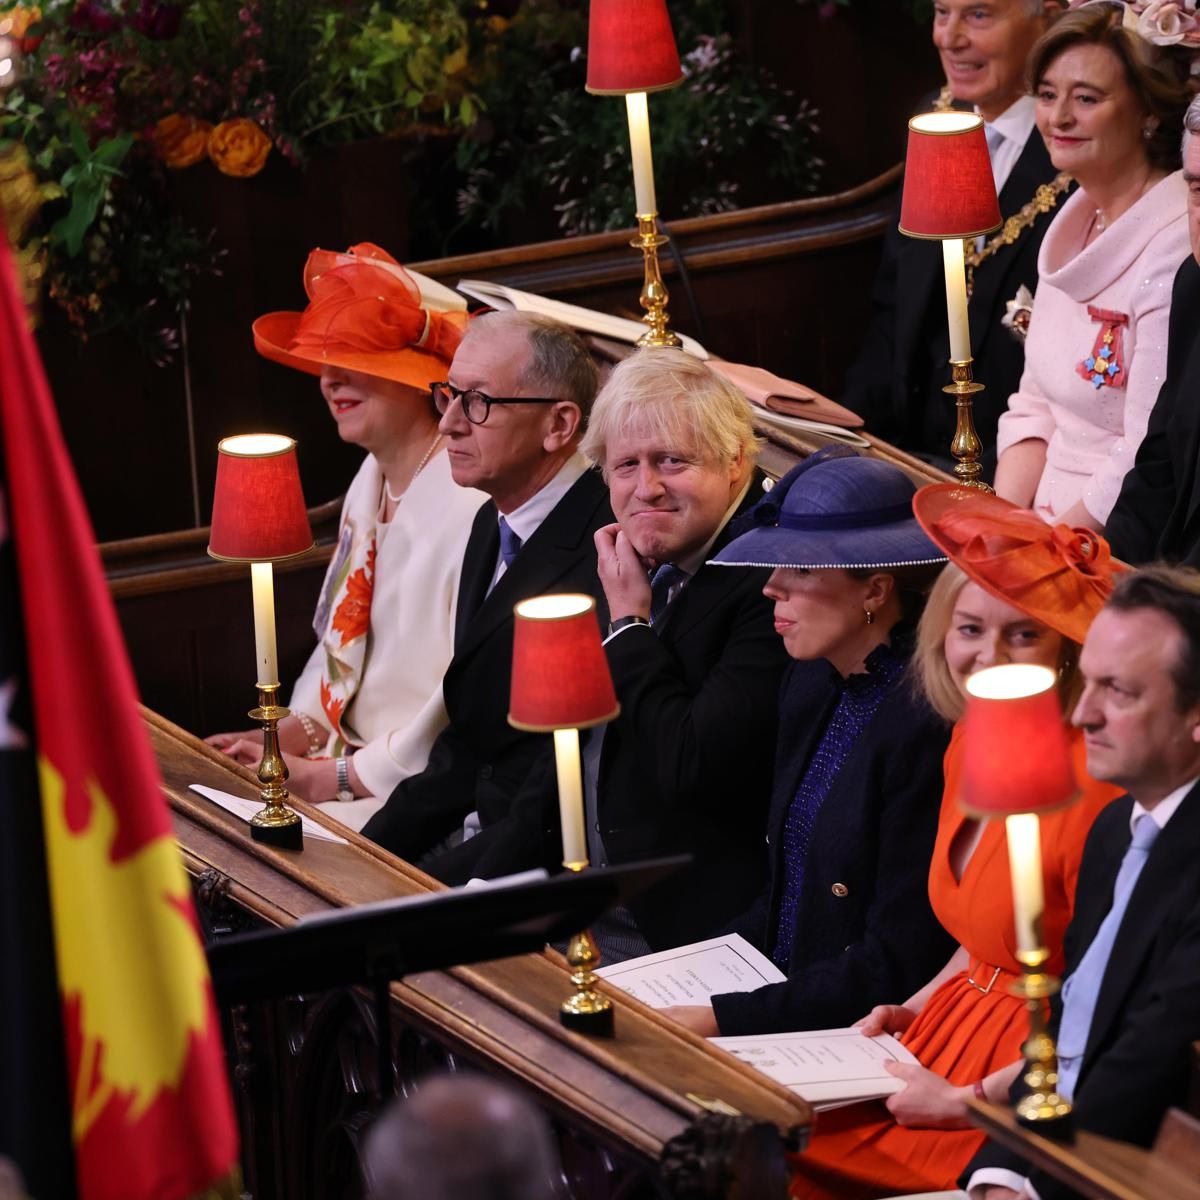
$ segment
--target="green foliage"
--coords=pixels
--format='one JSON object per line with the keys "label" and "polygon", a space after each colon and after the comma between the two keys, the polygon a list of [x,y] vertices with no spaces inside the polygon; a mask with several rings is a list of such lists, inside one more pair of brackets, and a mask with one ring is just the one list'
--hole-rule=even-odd
{"label": "green foliage", "polygon": [[118,168],[133,143],[133,135],[129,133],[100,141],[95,147],[89,146],[86,136],[77,121],[72,120],[68,128],[70,149],[77,160],[63,172],[60,185],[71,203],[67,213],[56,221],[48,233],[51,244],[63,243],[69,257],[76,258],[82,247],[84,236],[95,220],[102,202],[109,193],[111,181],[119,172]]}
{"label": "green foliage", "polygon": [[[571,234],[629,226],[635,209],[624,103],[618,98],[586,94],[586,16],[553,0],[525,0],[505,39],[502,62],[491,63],[479,87],[486,105],[486,119],[459,145],[458,164],[466,176],[457,204],[465,220],[496,231],[513,212],[533,206],[548,190],[561,230]],[[755,203],[765,197],[764,181],[774,181],[792,196],[814,192],[822,163],[814,151],[815,111],[763,72],[754,72],[738,60],[728,33],[729,7],[718,0],[677,0],[671,10],[686,79],[681,86],[649,97],[659,210],[671,217],[705,214]]]}
{"label": "green foliage", "polygon": [[[370,137],[405,137],[420,198],[434,247],[461,233],[474,243],[546,235],[545,222],[573,234],[630,225],[634,206],[624,103],[585,94],[587,9],[579,0],[45,0],[40,21],[29,29],[20,82],[0,95],[0,140],[19,141],[26,151],[43,207],[26,250],[45,255],[50,297],[64,309],[80,336],[123,329],[160,361],[172,354],[192,281],[221,264],[212,232],[188,228],[173,205],[165,156],[182,170],[205,126],[236,118],[255,121],[280,155],[299,168],[329,146]],[[815,152],[815,115],[805,101],[739,60],[730,33],[735,6],[728,0],[669,0],[686,78],[681,86],[650,98],[659,207],[668,218],[711,212],[816,190],[822,165]],[[446,196],[457,196],[459,226]]]}

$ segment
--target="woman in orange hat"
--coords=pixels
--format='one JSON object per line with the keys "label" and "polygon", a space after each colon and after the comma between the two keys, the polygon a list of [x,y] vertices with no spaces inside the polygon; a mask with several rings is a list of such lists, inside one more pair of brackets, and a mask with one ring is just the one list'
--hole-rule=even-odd
{"label": "woman in orange hat", "polygon": [[[967,1121],[966,1100],[973,1096],[1003,1103],[1019,1069],[1029,1022],[1025,1002],[1008,991],[1019,972],[1004,824],[983,823],[963,813],[957,802],[963,750],[960,726],[956,726],[945,760],[945,790],[928,882],[934,913],[960,944],[943,969],[907,1000],[875,1007],[860,1024],[865,1032],[897,1034],[922,1065],[890,1067],[907,1085],[886,1101],[855,1105],[823,1115],[808,1151],[793,1157],[793,1197],[865,1197],[951,1188],[986,1136]],[[1077,656],[1088,627],[1108,595],[1117,569],[1104,540],[1089,530],[1045,525],[1037,515],[996,497],[946,484],[921,488],[914,500],[915,514],[928,535],[951,559],[932,591],[919,628],[916,657],[923,688],[932,705],[948,720],[959,721],[965,705],[965,680],[976,671],[1003,662],[1037,663],[1058,670],[1064,713],[1068,718],[1079,691]],[[1041,818],[1045,899],[1043,934],[1051,955],[1047,970],[1062,974],[1062,940],[1070,917],[1083,845],[1094,817],[1120,790],[1088,777],[1081,731],[1071,728],[1072,754],[1081,794],[1073,805]]]}
{"label": "woman in orange hat", "polygon": [[[452,291],[404,269],[382,249],[363,243],[342,254],[315,249],[305,265],[306,310],[266,314],[253,324],[256,349],[265,357],[316,376],[341,438],[369,452],[346,494],[337,543],[313,622],[319,641],[288,702],[292,714],[278,726],[293,793],[313,802],[333,802],[332,815],[359,829],[402,779],[424,769],[433,740],[446,723],[440,684],[453,650],[453,622],[462,558],[474,515],[485,496],[453,482],[429,391],[430,383],[443,380],[467,322],[464,302]],[[249,766],[258,764],[262,737],[249,732],[213,735],[208,741]]]}

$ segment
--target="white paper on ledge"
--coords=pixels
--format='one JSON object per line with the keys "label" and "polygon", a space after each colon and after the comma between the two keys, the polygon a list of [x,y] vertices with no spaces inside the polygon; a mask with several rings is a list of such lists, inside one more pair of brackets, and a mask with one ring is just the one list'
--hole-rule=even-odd
{"label": "white paper on ledge", "polygon": [[[537,313],[559,321],[575,329],[634,344],[647,330],[646,325],[638,320],[620,317],[524,291],[491,281],[464,279],[456,284],[459,291],[497,310],[510,309]],[[709,353],[695,338],[679,333],[683,350],[700,359],[709,359]]]}
{"label": "white paper on ledge", "polygon": [[[264,807],[260,799],[245,799],[204,785],[192,784],[188,788],[248,823],[251,818]],[[340,836],[300,813],[303,836],[339,844],[349,844],[347,840]]]}
{"label": "white paper on ledge", "polygon": [[722,1047],[766,1075],[799,1094],[820,1110],[863,1100],[884,1098],[906,1087],[903,1081],[887,1072],[884,1064],[891,1062],[919,1065],[916,1058],[896,1039],[886,1034],[866,1038],[858,1028],[838,1029],[709,1038],[712,1043]]}
{"label": "white paper on ledge", "polygon": [[750,991],[767,984],[781,982],[786,978],[775,965],[740,935],[730,934],[600,968],[596,973],[610,983],[616,985],[651,1007],[705,1004],[716,994]]}

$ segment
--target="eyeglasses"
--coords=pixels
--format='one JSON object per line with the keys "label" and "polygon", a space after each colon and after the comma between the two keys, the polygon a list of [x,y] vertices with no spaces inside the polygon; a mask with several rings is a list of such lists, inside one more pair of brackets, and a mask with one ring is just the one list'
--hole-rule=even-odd
{"label": "eyeglasses", "polygon": [[430,392],[437,412],[443,416],[456,398],[461,402],[463,413],[468,421],[480,426],[487,421],[491,406],[517,404],[546,404],[559,402],[558,398],[522,397],[492,397],[477,389],[461,389],[448,382],[435,382],[430,384]]}

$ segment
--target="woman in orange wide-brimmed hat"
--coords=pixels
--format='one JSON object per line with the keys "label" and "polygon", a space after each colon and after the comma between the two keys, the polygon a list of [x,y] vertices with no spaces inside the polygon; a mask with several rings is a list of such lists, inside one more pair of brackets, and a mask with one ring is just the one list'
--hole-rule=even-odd
{"label": "woman in orange wide-brimmed hat", "polygon": [[[944,968],[912,996],[873,1009],[861,1024],[866,1032],[897,1034],[922,1066],[894,1066],[905,1087],[886,1101],[854,1105],[822,1115],[809,1148],[792,1159],[792,1196],[852,1198],[951,1189],[986,1136],[967,1121],[966,1100],[974,1095],[1002,1103],[1019,1070],[1029,1020],[1024,1002],[1008,990],[1019,973],[1004,823],[977,821],[957,805],[964,743],[957,725],[945,758],[945,788],[929,879],[930,901],[940,922],[960,944]],[[929,537],[951,559],[933,588],[919,627],[916,657],[923,687],[932,705],[948,719],[958,721],[964,709],[966,677],[1001,662],[1035,663],[1057,670],[1065,721],[1078,695],[1078,649],[1123,566],[1112,559],[1104,539],[1090,530],[1046,525],[1037,515],[996,497],[948,483],[921,488],[914,500],[914,512]],[[1070,729],[1071,747],[1080,794],[1072,805],[1041,817],[1045,903],[1042,935],[1051,955],[1047,970],[1062,974],[1062,939],[1070,918],[1083,844],[1095,816],[1120,790],[1088,777],[1081,731]]]}
{"label": "woman in orange wide-brimmed hat", "polygon": [[[484,494],[453,483],[429,386],[444,379],[467,322],[465,303],[453,292],[404,268],[379,247],[364,242],[342,253],[314,249],[304,268],[304,286],[310,302],[302,312],[271,312],[253,323],[254,346],[266,358],[316,376],[340,438],[369,452],[345,496],[337,542],[313,623],[319,641],[287,703],[293,714],[279,724],[280,743],[290,772],[289,789],[309,802],[330,802],[331,815],[359,829],[402,779],[425,768],[432,742],[446,723],[440,682],[452,655],[454,610],[465,543]],[[260,733],[214,734],[208,742],[254,767],[261,753]]]}

